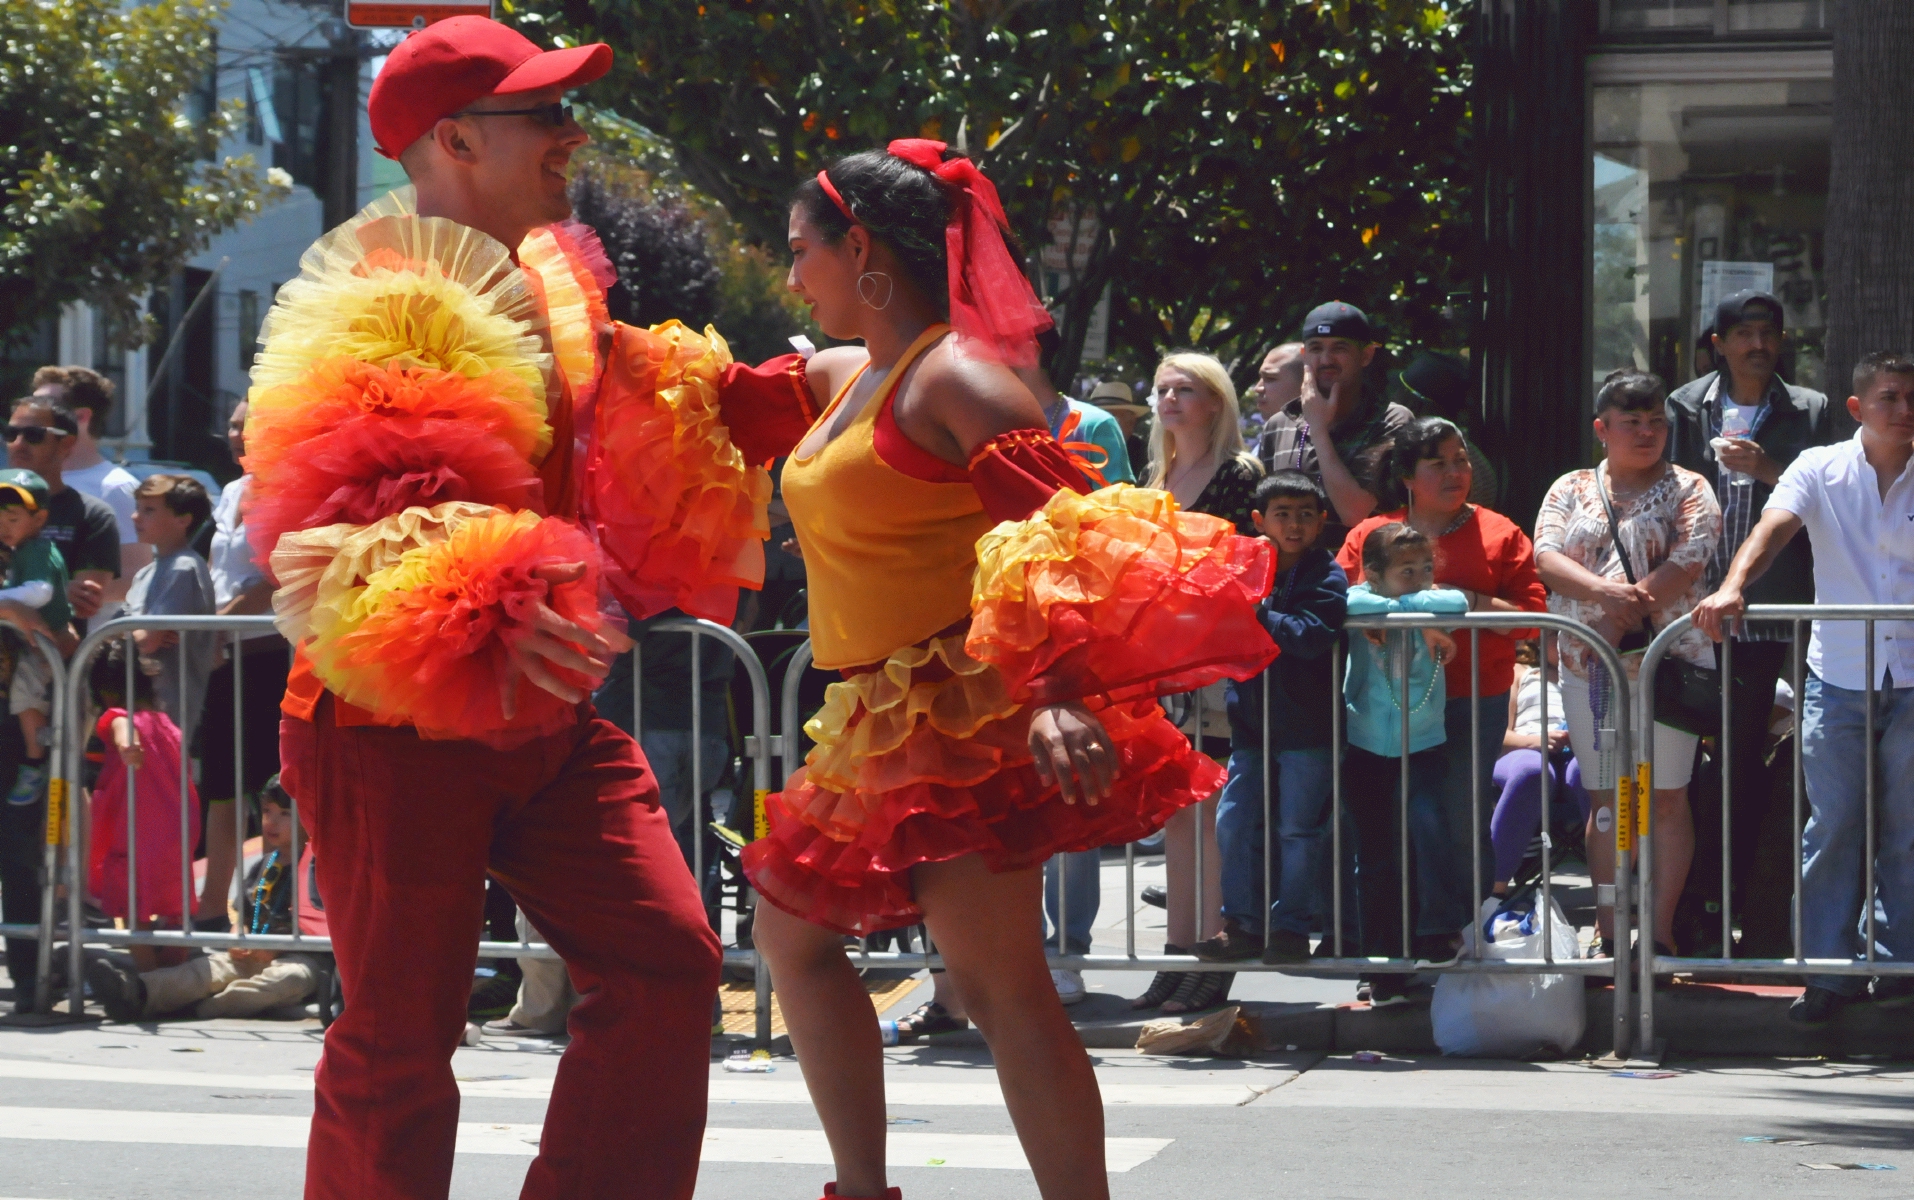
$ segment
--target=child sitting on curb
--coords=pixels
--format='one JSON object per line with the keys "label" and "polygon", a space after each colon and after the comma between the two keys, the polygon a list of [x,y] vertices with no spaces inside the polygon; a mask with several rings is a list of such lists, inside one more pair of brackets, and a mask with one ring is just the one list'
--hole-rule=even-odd
{"label": "child sitting on curb", "polygon": [[[155,970],[137,972],[120,957],[97,958],[87,965],[87,979],[111,1020],[124,1023],[190,1008],[194,1018],[247,1017],[286,1005],[300,1003],[312,997],[321,971],[316,955],[237,947]],[[259,934],[290,934],[294,927],[292,879],[298,866],[291,801],[275,775],[264,787],[258,800],[263,857],[247,872],[241,914],[244,932]]]}

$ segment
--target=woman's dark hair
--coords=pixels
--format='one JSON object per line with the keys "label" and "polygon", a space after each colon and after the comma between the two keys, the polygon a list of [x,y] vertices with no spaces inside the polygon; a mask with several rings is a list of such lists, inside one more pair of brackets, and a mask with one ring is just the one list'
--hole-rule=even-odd
{"label": "woman's dark hair", "polygon": [[[945,232],[950,216],[951,200],[944,184],[930,172],[880,149],[851,155],[828,166],[828,178],[862,226],[891,249],[901,265],[910,284],[941,311],[947,308],[949,289]],[[831,245],[839,244],[852,225],[814,177],[800,185],[791,199]],[[962,156],[947,150],[945,161]]]}
{"label": "woman's dark hair", "polygon": [[1594,411],[1598,418],[1610,411],[1631,412],[1647,412],[1663,409],[1667,389],[1662,380],[1655,374],[1626,366],[1610,372],[1605,378],[1597,394]]}
{"label": "woman's dark hair", "polygon": [[136,660],[133,669],[133,703],[129,705],[126,699],[126,641],[115,640],[95,654],[89,672],[90,690],[101,708],[137,708],[157,706],[156,692],[152,681]]}
{"label": "woman's dark hair", "polygon": [[1395,433],[1389,459],[1388,476],[1392,481],[1405,482],[1413,477],[1421,461],[1438,457],[1439,447],[1452,438],[1461,440],[1466,450],[1467,440],[1460,428],[1449,420],[1439,417],[1421,417],[1402,427]]}
{"label": "woman's dark hair", "polygon": [[1365,539],[1362,548],[1362,559],[1365,575],[1372,578],[1384,575],[1395,557],[1406,550],[1433,554],[1433,543],[1426,535],[1403,522],[1391,522],[1378,527],[1370,532]]}

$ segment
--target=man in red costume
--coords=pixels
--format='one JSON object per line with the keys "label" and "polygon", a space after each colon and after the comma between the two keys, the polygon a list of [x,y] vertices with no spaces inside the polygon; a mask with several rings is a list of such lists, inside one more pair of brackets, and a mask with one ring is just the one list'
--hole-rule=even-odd
{"label": "man in red costume", "polygon": [[[308,1200],[447,1197],[455,1152],[460,1097],[449,1062],[462,1034],[487,874],[502,883],[565,962],[580,994],[524,1197],[690,1197],[705,1123],[709,1012],[721,956],[638,747],[590,709],[589,692],[627,641],[596,621],[596,552],[577,526],[583,462],[574,463],[573,399],[596,381],[563,371],[565,346],[591,345],[592,324],[569,309],[563,328],[556,292],[517,269],[529,234],[567,219],[566,165],[585,140],[562,96],[607,72],[612,54],[603,44],[543,52],[519,34],[483,18],[459,17],[414,34],[391,54],[370,95],[370,125],[381,152],[402,162],[417,191],[416,213],[372,210],[322,242],[337,270],[312,253],[267,330],[252,411],[260,519],[268,523],[282,626],[301,611],[297,543],[327,571],[316,610],[293,621],[302,647],[283,707],[284,778],[310,822],[346,1002],[318,1065],[306,1188]],[[475,529],[497,534],[498,560],[432,575],[433,586],[403,591],[406,570],[476,553]],[[487,253],[495,263],[455,296],[443,281]],[[384,560],[351,538],[400,527]],[[464,406],[497,419],[495,446],[472,420],[449,420]],[[474,631],[454,664],[431,658],[434,646]],[[415,598],[411,638],[400,638],[395,596]],[[484,333],[509,301],[533,316]],[[326,607],[327,586],[349,587],[362,604]],[[345,448],[353,420],[385,433]],[[333,335],[314,326],[357,303]],[[416,399],[435,387],[448,397],[437,410]],[[440,293],[459,319],[436,322]],[[455,607],[424,624],[433,602]],[[447,238],[476,250],[443,252]]]}

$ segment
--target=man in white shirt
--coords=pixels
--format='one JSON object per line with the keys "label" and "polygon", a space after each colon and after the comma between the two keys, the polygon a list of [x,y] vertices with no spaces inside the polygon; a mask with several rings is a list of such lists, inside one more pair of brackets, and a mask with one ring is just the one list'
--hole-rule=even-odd
{"label": "man in white shirt", "polygon": [[49,366],[38,369],[33,378],[33,396],[51,400],[75,415],[80,430],[62,472],[63,483],[77,491],[105,502],[115,515],[121,539],[121,570],[118,578],[107,583],[103,609],[94,620],[110,619],[116,612],[136,572],[153,559],[152,548],[140,543],[133,529],[134,493],[139,481],[131,472],[105,458],[99,449],[97,433],[104,428],[116,393],[112,381],[85,366]]}
{"label": "man in white shirt", "polygon": [[[1876,959],[1905,961],[1914,956],[1914,622],[1877,621],[1870,679],[1866,627],[1860,622],[1815,622],[1802,705],[1802,756],[1811,817],[1803,836],[1801,947],[1808,958],[1860,958],[1864,907],[1878,900],[1883,918],[1875,924]],[[1914,604],[1914,370],[1914,355],[1875,353],[1858,363],[1847,411],[1862,425],[1851,442],[1805,449],[1785,471],[1717,591],[1694,610],[1694,623],[1717,640],[1746,607],[1742,591],[1774,563],[1784,546],[1805,526],[1813,549],[1816,604]],[[1804,994],[1789,1011],[1792,1020],[1820,1024],[1865,987],[1864,976],[1809,976]],[[1879,801],[1875,859],[1876,898],[1864,897],[1867,814],[1867,711],[1874,705],[1876,789]],[[1877,979],[1877,999],[1907,991]]]}

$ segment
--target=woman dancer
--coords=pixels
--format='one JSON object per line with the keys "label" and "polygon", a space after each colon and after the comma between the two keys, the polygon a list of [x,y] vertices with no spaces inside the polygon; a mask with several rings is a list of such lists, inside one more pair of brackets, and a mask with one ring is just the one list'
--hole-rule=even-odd
{"label": "woman dancer", "polygon": [[[845,675],[809,728],[818,744],[801,773],[770,803],[771,833],[746,850],[746,871],[766,901],[755,927],[838,1168],[826,1196],[895,1197],[885,1178],[885,1114],[878,1024],[842,938],[924,921],[997,1060],[1006,1099],[1044,1197],[1105,1197],[1102,1116],[1095,1075],[1057,1000],[1042,949],[1040,865],[1050,854],[1136,839],[1220,784],[1221,773],[1164,720],[1153,696],[1259,670],[1275,653],[1252,613],[1270,570],[1269,555],[1221,520],[1178,512],[1167,494],[1119,486],[1092,494],[1012,370],[1034,362],[1034,334],[1048,322],[1007,248],[996,191],[971,163],[935,142],[909,140],[840,161],[799,190],[790,212],[791,284],[829,335],[865,346],[822,351],[806,364],[783,403],[830,402],[790,457],[783,483],[808,571],[816,661]],[[748,388],[732,373],[724,400],[731,428],[764,427],[776,386]]]}

